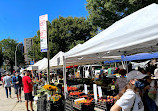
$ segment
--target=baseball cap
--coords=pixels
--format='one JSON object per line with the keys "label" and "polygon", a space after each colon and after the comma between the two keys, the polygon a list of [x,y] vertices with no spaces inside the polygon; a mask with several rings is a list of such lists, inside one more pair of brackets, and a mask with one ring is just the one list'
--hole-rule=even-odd
{"label": "baseball cap", "polygon": [[142,79],[148,75],[143,74],[139,71],[134,70],[134,71],[129,72],[127,75],[127,81],[133,80],[136,79]]}

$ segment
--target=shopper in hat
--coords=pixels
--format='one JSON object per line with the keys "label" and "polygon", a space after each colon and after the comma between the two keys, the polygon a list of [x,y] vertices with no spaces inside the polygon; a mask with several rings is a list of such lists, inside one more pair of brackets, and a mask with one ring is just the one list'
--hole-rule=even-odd
{"label": "shopper in hat", "polygon": [[140,73],[142,72],[136,71],[132,71],[127,74],[127,79],[128,83],[123,89],[116,97],[117,97],[117,101],[116,102],[112,107],[110,111],[120,111],[122,108],[122,111],[144,111],[144,106],[141,98],[142,94],[142,92],[145,86],[144,82],[142,82],[142,79],[147,76],[147,75]]}
{"label": "shopper in hat", "polygon": [[29,77],[31,73],[32,72],[28,71],[24,74],[26,75],[22,78],[23,85],[24,89],[23,87],[24,91],[25,99],[25,103],[27,111],[29,111],[28,108],[28,102],[30,105],[31,111],[33,111],[33,105],[32,107],[33,98],[32,94],[33,88],[33,83],[30,77]]}

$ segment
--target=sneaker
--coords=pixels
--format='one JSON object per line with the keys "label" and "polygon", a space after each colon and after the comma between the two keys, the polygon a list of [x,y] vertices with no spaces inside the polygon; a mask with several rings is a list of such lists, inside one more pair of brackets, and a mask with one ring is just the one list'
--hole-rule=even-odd
{"label": "sneaker", "polygon": [[10,97],[11,99],[11,94]]}

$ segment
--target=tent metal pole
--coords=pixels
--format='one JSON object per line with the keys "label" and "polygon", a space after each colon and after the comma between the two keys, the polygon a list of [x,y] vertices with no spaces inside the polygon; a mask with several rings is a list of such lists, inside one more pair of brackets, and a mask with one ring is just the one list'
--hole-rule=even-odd
{"label": "tent metal pole", "polygon": [[66,100],[67,87],[66,84],[66,60],[64,56],[63,57],[63,72],[64,84],[64,94]]}
{"label": "tent metal pole", "polygon": [[75,72],[75,68],[73,64],[73,69],[75,77],[74,75],[75,79],[76,77]]}
{"label": "tent metal pole", "polygon": [[127,61],[127,57],[125,55],[126,66],[127,74],[128,72],[128,68]]}
{"label": "tent metal pole", "polygon": [[125,69],[126,69],[125,65],[125,61],[124,61],[122,56],[124,55],[121,56],[121,62],[124,70]]}
{"label": "tent metal pole", "polygon": [[125,62],[121,61],[123,68],[124,70],[125,68],[124,63]]}

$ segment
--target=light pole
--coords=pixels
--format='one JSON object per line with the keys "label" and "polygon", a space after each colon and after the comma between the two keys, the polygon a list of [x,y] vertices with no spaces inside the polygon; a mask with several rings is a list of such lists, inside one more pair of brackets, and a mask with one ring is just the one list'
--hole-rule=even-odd
{"label": "light pole", "polygon": [[15,56],[15,71],[17,71],[17,61],[16,54],[18,45],[23,44],[20,42],[16,45]]}

